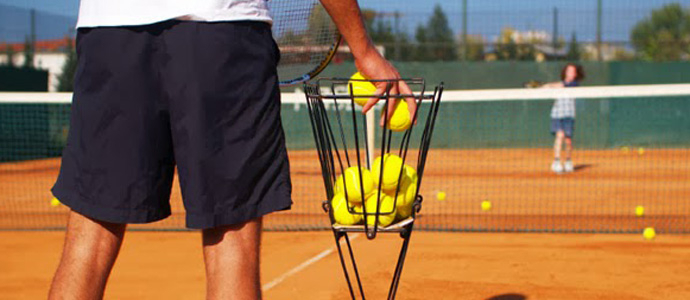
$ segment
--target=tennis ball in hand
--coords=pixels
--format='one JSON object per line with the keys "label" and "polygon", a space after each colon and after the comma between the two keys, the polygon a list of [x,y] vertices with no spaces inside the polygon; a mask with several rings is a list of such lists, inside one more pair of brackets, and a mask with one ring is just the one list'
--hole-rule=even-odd
{"label": "tennis ball in hand", "polygon": [[376,91],[376,87],[366,78],[359,72],[352,75],[348,84],[348,93],[350,93],[350,85],[352,88],[351,94],[356,96],[359,95],[370,96],[368,97],[354,97],[355,103],[363,107],[368,101],[371,98],[369,97],[374,95]]}
{"label": "tennis ball in hand", "polygon": [[378,157],[372,162],[371,172],[375,186],[377,187],[380,185],[381,190],[388,191],[395,190],[397,187],[403,166],[402,158],[394,154],[386,154],[382,157]]}
{"label": "tennis ball in hand", "polygon": [[484,211],[488,211],[492,209],[492,205],[490,201],[486,200],[481,202],[481,209]]}
{"label": "tennis ball in hand", "polygon": [[651,227],[648,227],[644,229],[643,233],[643,237],[647,240],[652,240],[655,238],[656,234],[655,229]]}
{"label": "tennis ball in hand", "polygon": [[[362,215],[354,213],[350,213],[348,208],[348,204],[343,194],[339,193],[333,197],[331,204],[333,211],[334,218],[337,224],[346,225],[354,225],[358,223],[362,220]],[[356,205],[352,207],[355,212],[361,212],[363,207]]]}
{"label": "tennis ball in hand", "polygon": [[645,208],[642,206],[638,206],[635,208],[635,212],[636,216],[641,217],[643,216],[645,212]]}
{"label": "tennis ball in hand", "polygon": [[[394,199],[384,193],[381,193],[380,198],[380,205],[379,210],[378,225],[385,227],[391,224],[394,220],[396,216],[397,211],[395,206]],[[367,224],[373,227],[376,220],[377,207],[378,199],[378,193],[374,193],[370,196],[369,196],[365,202],[366,216],[365,216]]]}
{"label": "tennis ball in hand", "polygon": [[364,168],[350,167],[344,171],[343,175],[339,176],[336,180],[336,187],[335,189],[336,193],[341,193],[347,196],[347,200],[353,203],[361,203],[363,199],[362,194],[363,192],[365,198],[374,191],[374,182],[373,177],[370,171]]}
{"label": "tennis ball in hand", "polygon": [[388,128],[396,132],[401,132],[409,129],[412,124],[412,119],[411,121],[410,113],[407,102],[403,100],[396,100],[395,109],[392,115],[388,121]]}

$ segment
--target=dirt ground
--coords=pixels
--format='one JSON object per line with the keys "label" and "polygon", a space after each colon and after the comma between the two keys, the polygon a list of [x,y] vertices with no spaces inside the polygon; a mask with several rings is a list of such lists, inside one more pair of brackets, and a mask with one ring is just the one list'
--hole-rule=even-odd
{"label": "dirt ground", "polygon": [[[421,193],[425,198],[416,229],[462,231],[556,231],[579,232],[631,232],[636,234],[454,233],[415,231],[397,299],[690,299],[690,235],[674,235],[669,233],[690,232],[690,152],[686,149],[579,150],[575,152],[576,173],[558,176],[549,171],[551,156],[549,149],[431,150],[423,179]],[[59,159],[0,164],[0,299],[44,299],[61,250],[63,231],[26,231],[30,229],[59,229],[64,227],[67,207],[50,205],[50,189],[59,169]],[[150,232],[130,231],[107,291],[107,299],[204,299],[204,279],[199,235],[195,232]],[[262,257],[262,273],[265,299],[350,299],[330,231],[265,232]],[[320,205],[325,195],[315,151],[290,151],[294,205],[292,211],[274,214],[265,218],[266,227],[273,230],[327,228],[328,220]],[[385,299],[401,240],[395,235],[382,235],[373,242],[360,235],[353,242],[368,299]],[[131,226],[137,229],[180,229],[184,227],[184,216],[179,189],[175,184],[172,199],[173,215],[166,220],[149,225]],[[661,233],[655,241],[645,241],[639,233],[651,225]],[[481,211],[481,201],[491,201],[493,208],[489,211]],[[634,216],[635,206],[645,206],[645,216]],[[435,197],[441,190],[448,196],[442,201]]]}
{"label": "dirt ground", "polygon": [[[690,235],[660,235],[653,241],[647,241],[637,234],[530,234],[508,233],[444,233],[414,232],[397,299],[564,299],[690,299]],[[199,234],[195,232],[129,232],[107,289],[106,299],[203,299],[205,286]],[[265,299],[350,299],[334,246],[332,234],[328,231],[312,232],[266,232],[263,239],[262,272]],[[60,254],[63,231],[1,231],[0,239],[0,299],[44,299]],[[381,235],[371,242],[361,235],[352,240],[368,299],[385,299],[401,239],[396,235]]]}
{"label": "dirt ground", "polygon": [[[442,230],[552,231],[593,232],[637,232],[650,225],[664,232],[690,232],[690,151],[686,149],[648,149],[629,148],[602,150],[576,150],[574,156],[576,172],[559,176],[549,171],[552,154],[550,149],[520,149],[430,150],[420,192],[425,198],[418,228]],[[50,207],[50,190],[59,169],[59,159],[47,159],[34,161],[0,164],[0,229],[59,228],[64,227],[66,207]],[[294,206],[291,211],[266,218],[266,227],[274,229],[301,229],[326,228],[329,222],[319,204],[326,196],[315,150],[290,151]],[[163,221],[137,228],[179,229],[184,227],[184,216],[179,187],[175,183],[172,195],[173,216]],[[480,209],[481,201],[491,201],[493,208],[486,213]],[[635,206],[644,206],[645,217],[635,217]],[[436,194],[441,191],[447,194],[446,201],[436,200]],[[416,154],[412,149],[408,155],[414,158]]]}

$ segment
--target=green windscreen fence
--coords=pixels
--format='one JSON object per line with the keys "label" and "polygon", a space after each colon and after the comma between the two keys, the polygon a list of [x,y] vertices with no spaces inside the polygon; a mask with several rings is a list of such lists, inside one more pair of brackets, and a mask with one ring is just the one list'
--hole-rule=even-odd
{"label": "green windscreen fence", "polygon": [[[417,77],[425,78],[429,83],[445,82],[446,88],[451,89],[480,89],[521,88],[525,82],[532,80],[546,82],[560,80],[560,72],[567,62],[530,62],[512,61],[478,62],[438,61],[440,62],[393,62],[402,74],[413,74]],[[587,77],[582,84],[586,86],[683,83],[690,82],[690,62],[669,62],[665,63],[651,62],[606,62],[585,61],[577,63],[582,65]],[[354,64],[347,62],[339,64],[331,64],[324,72],[323,76],[328,77],[355,73]]]}
{"label": "green windscreen fence", "polygon": [[[647,227],[655,227],[659,232],[690,233],[690,84],[671,85],[623,86],[563,89],[564,96],[557,91],[545,89],[490,90],[476,92],[447,89],[443,95],[421,190],[424,199],[422,211],[415,227],[425,230],[474,231],[615,232],[638,232]],[[60,168],[60,154],[69,131],[70,94],[24,94],[0,93],[0,229],[64,229],[67,208],[52,198],[50,191]],[[285,95],[281,113],[291,164],[294,204],[292,210],[273,214],[265,218],[266,228],[273,230],[311,230],[328,228],[330,222],[321,207],[325,194],[306,106],[301,95]],[[573,97],[577,99],[572,158],[574,173],[556,173],[552,172],[554,138],[550,131],[550,113],[555,97]],[[171,201],[173,214],[163,221],[131,228],[158,230],[178,230],[186,228],[179,187],[175,184]],[[482,209],[482,202],[491,202],[491,210]],[[419,132],[413,132],[413,139],[419,138]],[[422,112],[429,108],[422,104]],[[636,214],[643,207],[644,214]],[[443,192],[447,197],[436,197]]]}

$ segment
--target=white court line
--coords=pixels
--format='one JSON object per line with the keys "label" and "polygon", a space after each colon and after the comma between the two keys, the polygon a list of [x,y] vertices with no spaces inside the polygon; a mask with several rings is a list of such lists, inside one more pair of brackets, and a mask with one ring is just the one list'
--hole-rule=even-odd
{"label": "white court line", "polygon": [[[283,274],[270,282],[263,285],[262,287],[262,291],[266,291],[276,286],[289,277],[299,272],[329,255],[336,250],[335,246],[330,248],[325,250],[320,253],[288,271]],[[355,234],[350,237],[350,241],[355,240],[361,234]],[[343,243],[341,240],[341,244]]]}

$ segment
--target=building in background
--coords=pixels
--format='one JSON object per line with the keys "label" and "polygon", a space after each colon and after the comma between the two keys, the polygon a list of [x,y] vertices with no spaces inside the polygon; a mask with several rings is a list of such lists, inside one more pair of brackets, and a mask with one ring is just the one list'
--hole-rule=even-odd
{"label": "building in background", "polygon": [[[47,90],[51,92],[57,91],[58,79],[62,72],[63,67],[67,59],[68,43],[73,41],[72,39],[64,38],[65,39],[43,40],[36,41],[35,46],[35,52],[33,58],[33,66],[37,69],[45,70],[49,72],[48,86]],[[13,65],[18,66],[24,65],[26,56],[24,54],[25,43],[8,43],[4,44],[0,43],[0,65],[8,65],[8,47],[12,48]]]}

